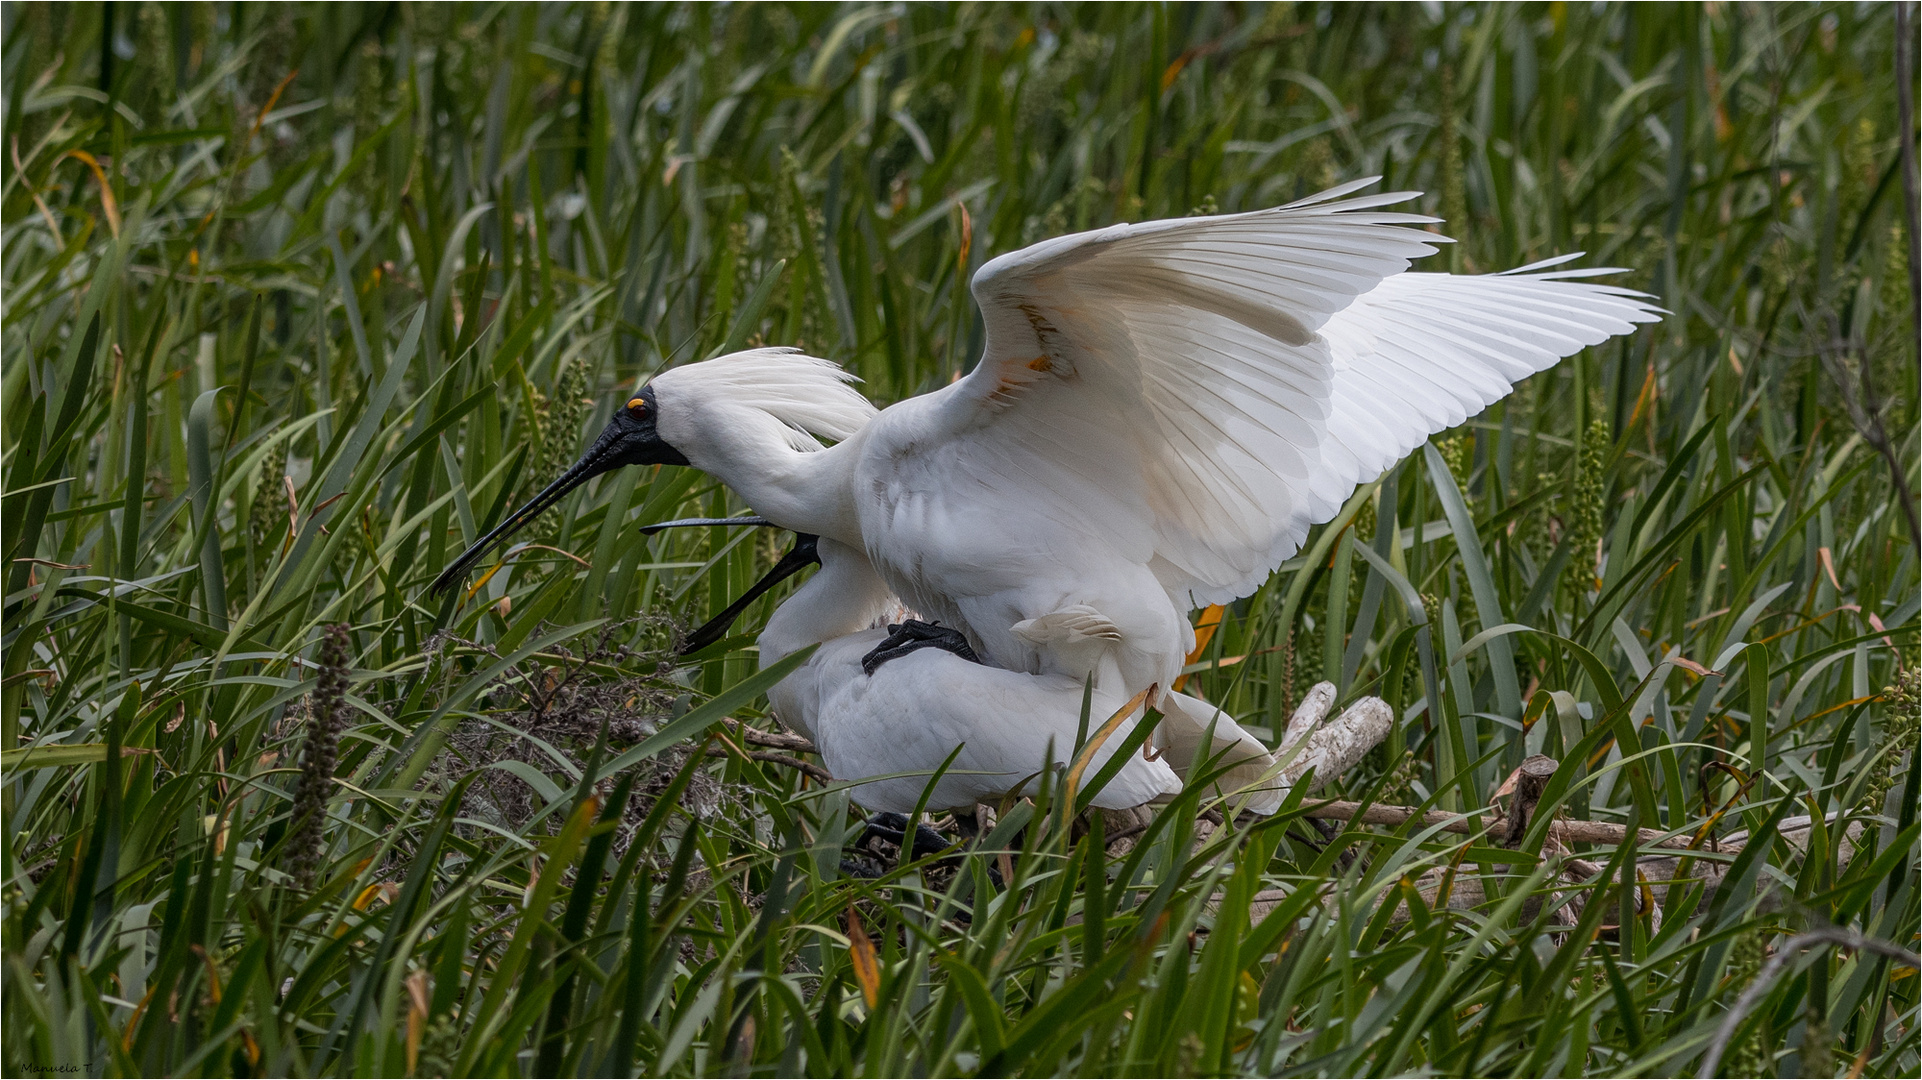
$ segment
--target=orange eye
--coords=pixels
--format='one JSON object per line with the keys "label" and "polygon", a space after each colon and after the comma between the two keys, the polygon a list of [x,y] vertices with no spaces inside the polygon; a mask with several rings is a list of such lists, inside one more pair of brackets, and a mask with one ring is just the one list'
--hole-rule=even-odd
{"label": "orange eye", "polygon": [[643,398],[637,397],[629,400],[626,404],[627,411],[637,419],[644,418],[647,412],[647,401]]}

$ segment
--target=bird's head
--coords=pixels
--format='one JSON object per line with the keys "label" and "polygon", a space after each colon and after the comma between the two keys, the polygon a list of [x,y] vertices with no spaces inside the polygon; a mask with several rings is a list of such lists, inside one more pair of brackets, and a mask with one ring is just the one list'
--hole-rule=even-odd
{"label": "bird's head", "polygon": [[620,408],[583,456],[559,479],[569,481],[568,490],[592,477],[625,465],[688,465],[689,461],[678,449],[663,438],[660,431],[661,408],[657,392],[651,383],[644,386]]}
{"label": "bird's head", "polygon": [[691,465],[727,479],[753,474],[759,453],[771,448],[805,452],[822,450],[820,439],[843,440],[857,431],[876,411],[849,383],[854,379],[834,364],[787,349],[769,348],[745,351],[661,372],[625,403],[575,464],[454,560],[430,586],[433,593],[445,591],[495,547],[502,544],[569,493],[592,478],[625,465]]}

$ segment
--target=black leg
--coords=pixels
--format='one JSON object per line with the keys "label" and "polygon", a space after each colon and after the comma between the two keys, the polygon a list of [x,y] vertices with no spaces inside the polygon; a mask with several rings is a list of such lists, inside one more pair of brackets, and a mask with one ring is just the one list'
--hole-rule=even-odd
{"label": "black leg", "polygon": [[881,664],[924,648],[940,648],[973,663],[982,663],[969,644],[965,635],[955,629],[917,620],[908,620],[889,627],[889,637],[863,657],[862,664],[865,673],[872,676]]}
{"label": "black leg", "polygon": [[972,840],[978,837],[980,833],[979,819],[973,810],[951,812],[958,830],[964,840]]}

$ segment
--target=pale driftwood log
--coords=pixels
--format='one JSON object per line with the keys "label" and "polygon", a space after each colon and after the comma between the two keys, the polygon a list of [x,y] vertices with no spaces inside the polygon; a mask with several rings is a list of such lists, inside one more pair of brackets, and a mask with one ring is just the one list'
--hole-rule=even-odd
{"label": "pale driftwood log", "polygon": [[[1511,832],[1508,821],[1493,807],[1460,813],[1441,811],[1420,811],[1412,807],[1381,804],[1363,805],[1357,802],[1331,801],[1312,805],[1304,810],[1304,816],[1321,819],[1354,821],[1359,823],[1398,826],[1419,818],[1423,827],[1440,825],[1445,832],[1468,835],[1486,831],[1499,840]],[[1581,843],[1619,845],[1628,839],[1628,830],[1623,826],[1587,821],[1559,820],[1549,825],[1549,838],[1563,844]],[[1656,830],[1642,829],[1637,834],[1638,845],[1646,848],[1689,849],[1693,837],[1672,836]],[[1701,851],[1724,852],[1732,850],[1726,842],[1704,841]],[[1512,842],[1518,843],[1527,830],[1525,822],[1517,821]],[[1485,824],[1477,817],[1488,817]]]}
{"label": "pale driftwood log", "polygon": [[[1250,786],[1256,789],[1270,788],[1284,793],[1308,776],[1308,791],[1316,790],[1352,769],[1387,736],[1393,725],[1393,709],[1379,698],[1361,698],[1331,721],[1326,719],[1338,693],[1331,682],[1316,683],[1296,709],[1271,756],[1281,764],[1280,772]],[[1153,816],[1149,806],[1103,812],[1106,849],[1111,858],[1126,855]],[[1193,842],[1199,849],[1222,824],[1219,812],[1211,809],[1196,822]]]}
{"label": "pale driftwood log", "polygon": [[[1371,697],[1359,699],[1330,723],[1317,723],[1332,704],[1335,688],[1325,681],[1315,687],[1291,721],[1276,756],[1284,758],[1300,744],[1300,752],[1284,765],[1281,777],[1291,787],[1312,769],[1311,790],[1316,790],[1342,776],[1357,764],[1384,739],[1393,726],[1393,709],[1382,699]],[[1319,714],[1309,721],[1312,731],[1298,731],[1304,711],[1319,706]]]}
{"label": "pale driftwood log", "polygon": [[1277,756],[1285,755],[1304,739],[1314,727],[1326,717],[1336,697],[1337,689],[1332,683],[1325,681],[1316,684],[1308,691],[1291,716],[1275,752]]}

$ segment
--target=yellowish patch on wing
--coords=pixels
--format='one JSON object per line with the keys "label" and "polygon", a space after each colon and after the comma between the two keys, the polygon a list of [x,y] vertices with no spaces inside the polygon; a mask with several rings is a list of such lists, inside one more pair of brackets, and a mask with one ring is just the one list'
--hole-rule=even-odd
{"label": "yellowish patch on wing", "polygon": [[1044,353],[1026,362],[1012,361],[997,365],[997,379],[994,388],[988,395],[988,400],[998,407],[1006,407],[1013,404],[1021,392],[1039,380],[1039,376],[1057,372],[1056,360]]}

